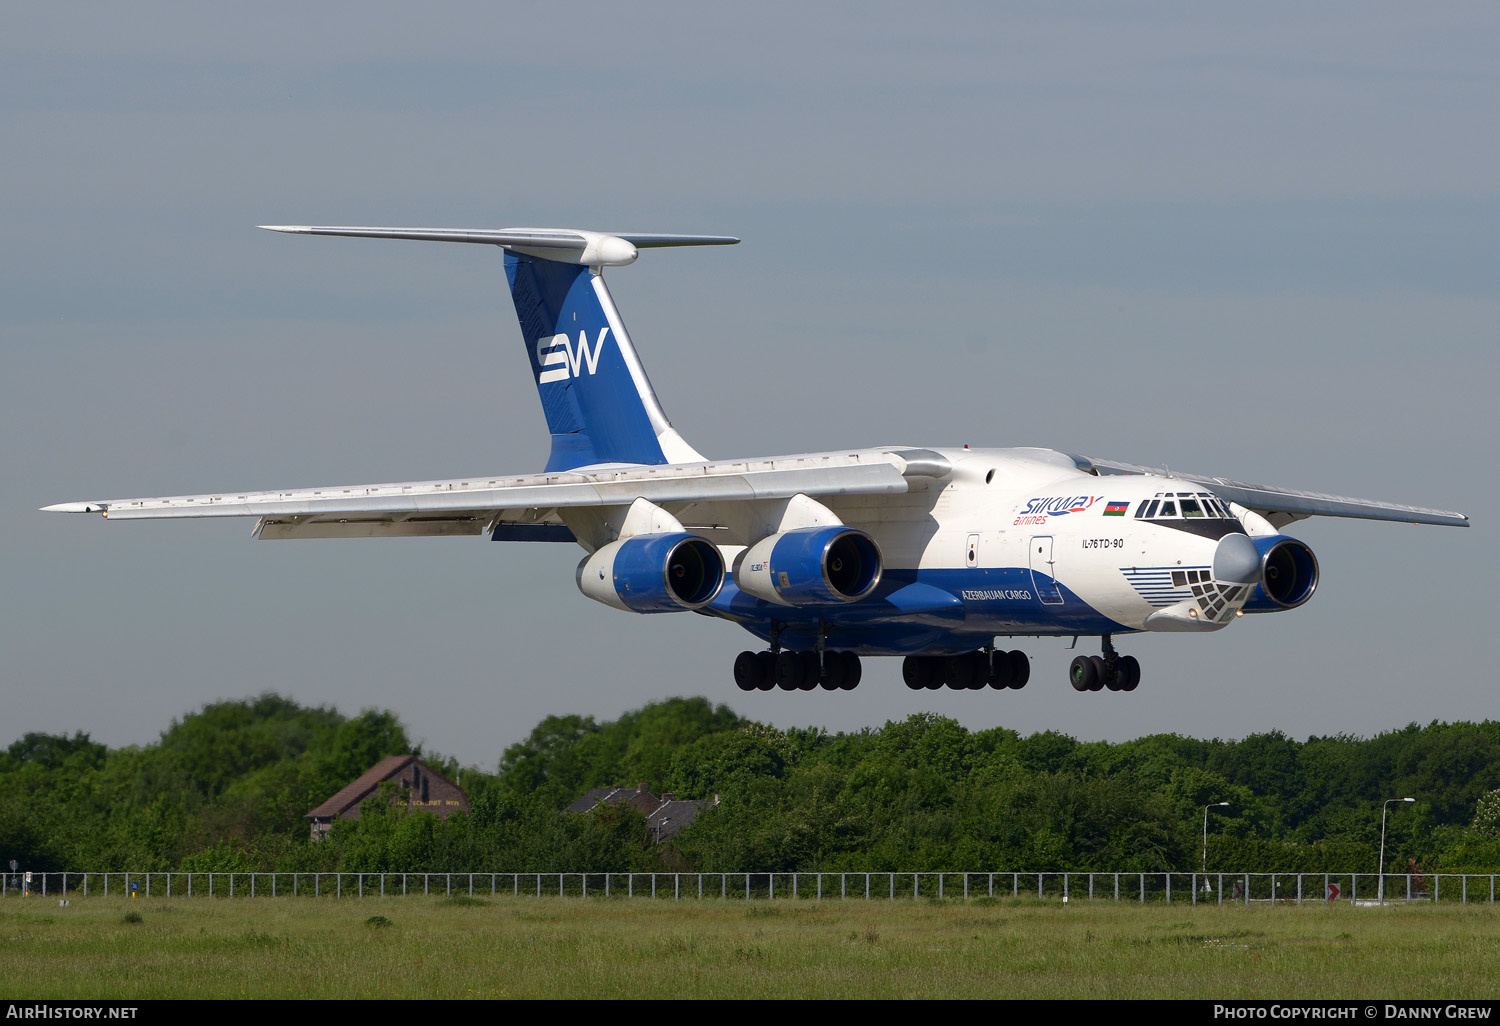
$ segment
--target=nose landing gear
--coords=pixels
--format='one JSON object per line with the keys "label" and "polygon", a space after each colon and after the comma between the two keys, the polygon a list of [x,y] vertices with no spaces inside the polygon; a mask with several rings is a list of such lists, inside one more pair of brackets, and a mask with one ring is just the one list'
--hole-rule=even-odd
{"label": "nose landing gear", "polygon": [[1138,660],[1132,656],[1119,656],[1113,646],[1110,635],[1102,635],[1103,656],[1076,656],[1069,667],[1069,680],[1075,690],[1082,692],[1107,689],[1113,691],[1134,691],[1140,682],[1141,669]]}

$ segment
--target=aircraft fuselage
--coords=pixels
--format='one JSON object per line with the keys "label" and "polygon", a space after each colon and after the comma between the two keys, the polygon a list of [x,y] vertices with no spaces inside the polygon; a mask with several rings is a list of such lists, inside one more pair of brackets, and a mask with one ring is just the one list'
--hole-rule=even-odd
{"label": "aircraft fuselage", "polygon": [[[965,653],[995,636],[1096,635],[1150,630],[1211,631],[1224,628],[1254,596],[1258,586],[1245,564],[1254,546],[1243,523],[1200,485],[1171,478],[1145,475],[1103,477],[1079,470],[1065,453],[1035,449],[937,449],[953,468],[945,478],[930,480],[899,496],[826,497],[821,501],[847,525],[867,531],[880,549],[884,570],[872,594],[857,602],[785,607],[749,596],[727,579],[717,598],[700,612],[736,621],[758,636],[794,650],[813,650],[821,629],[827,647],[872,655]],[[1218,567],[1235,581],[1213,576],[1221,545],[1237,551],[1241,561]],[[726,563],[734,563],[736,550],[726,546]],[[1154,500],[1156,517],[1143,517]]]}

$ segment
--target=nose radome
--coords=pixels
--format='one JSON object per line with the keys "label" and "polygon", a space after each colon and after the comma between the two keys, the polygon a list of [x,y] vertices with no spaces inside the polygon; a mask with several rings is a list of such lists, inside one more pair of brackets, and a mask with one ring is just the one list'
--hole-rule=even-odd
{"label": "nose radome", "polygon": [[1244,584],[1257,583],[1260,577],[1261,557],[1253,542],[1244,534],[1228,534],[1219,541],[1213,561],[1213,576],[1216,581]]}

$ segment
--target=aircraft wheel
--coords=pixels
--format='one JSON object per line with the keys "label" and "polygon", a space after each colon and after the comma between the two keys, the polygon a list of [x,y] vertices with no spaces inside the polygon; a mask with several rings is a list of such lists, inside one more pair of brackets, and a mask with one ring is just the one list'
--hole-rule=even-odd
{"label": "aircraft wheel", "polygon": [[1107,664],[1102,656],[1092,656],[1088,658],[1094,669],[1094,678],[1088,690],[1096,692],[1103,690],[1110,677]]}
{"label": "aircraft wheel", "polygon": [[756,653],[756,658],[761,668],[761,675],[757,690],[766,691],[773,690],[776,686],[777,681],[776,672],[776,656],[769,651],[764,650]]}
{"label": "aircraft wheel", "polygon": [[844,667],[844,678],[840,686],[842,690],[854,690],[858,685],[862,677],[862,664],[859,656],[852,652],[843,652],[842,656]]}
{"label": "aircraft wheel", "polygon": [[1013,679],[1012,665],[1009,652],[997,651],[992,652],[987,679],[988,686],[993,689],[1000,690],[1009,688]]}
{"label": "aircraft wheel", "polygon": [[973,686],[975,674],[975,667],[969,653],[964,655],[947,657],[943,662],[943,675],[949,688],[955,690],[969,690]]}
{"label": "aircraft wheel", "polygon": [[812,691],[818,687],[821,674],[817,652],[800,653],[803,666],[803,676],[798,689],[804,691]]}
{"label": "aircraft wheel", "polygon": [[758,689],[762,683],[763,677],[763,667],[756,652],[744,651],[736,657],[733,667],[734,678],[737,685],[742,691],[750,691]]}
{"label": "aircraft wheel", "polygon": [[933,676],[931,664],[925,657],[913,655],[905,657],[902,670],[903,678],[907,686],[913,690],[920,690],[928,688]]}
{"label": "aircraft wheel", "polygon": [[1024,688],[1029,680],[1031,665],[1029,659],[1024,652],[1017,650],[1009,653],[1011,676],[1010,688],[1017,690]]}
{"label": "aircraft wheel", "polygon": [[821,687],[827,691],[841,690],[845,674],[845,658],[843,653],[832,651],[825,651],[823,658],[824,672],[820,680]]}
{"label": "aircraft wheel", "polygon": [[930,690],[940,690],[945,687],[947,679],[945,673],[946,657],[925,657],[930,667],[930,676],[926,688]]}
{"label": "aircraft wheel", "polygon": [[785,691],[799,690],[803,682],[805,666],[801,653],[784,650],[775,656],[775,680],[778,687]]}
{"label": "aircraft wheel", "polygon": [[969,690],[982,690],[987,686],[990,669],[990,663],[989,654],[983,651],[977,651],[970,654],[967,658],[971,665],[971,682],[969,686]]}
{"label": "aircraft wheel", "polygon": [[1120,679],[1119,690],[1127,692],[1134,691],[1140,683],[1141,670],[1139,662],[1135,657],[1126,655],[1120,658],[1117,665],[1117,673]]}
{"label": "aircraft wheel", "polygon": [[1081,655],[1074,658],[1070,664],[1069,679],[1074,689],[1079,692],[1091,691],[1096,675],[1094,664],[1088,656]]}

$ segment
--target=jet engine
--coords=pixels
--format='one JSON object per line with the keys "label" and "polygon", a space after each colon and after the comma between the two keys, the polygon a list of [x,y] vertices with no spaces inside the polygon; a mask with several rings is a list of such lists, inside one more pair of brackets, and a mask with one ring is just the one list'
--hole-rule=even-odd
{"label": "jet engine", "polygon": [[793,530],[769,536],[747,549],[735,563],[734,578],[740,590],[768,602],[791,606],[852,602],[870,595],[881,578],[882,566],[881,554],[872,537],[862,530],[837,525]]}
{"label": "jet engine", "polygon": [[708,604],[718,593],[725,577],[724,561],[717,547],[706,539],[690,533],[663,533],[632,536],[603,546],[578,564],[577,585],[584,595],[612,607],[642,613],[671,612],[696,609]]}
{"label": "jet engine", "polygon": [[1317,585],[1319,574],[1317,561],[1312,551],[1306,544],[1286,536],[1277,535],[1251,539],[1261,555],[1260,581],[1243,608],[1248,613],[1281,611],[1298,607],[1311,597]]}

